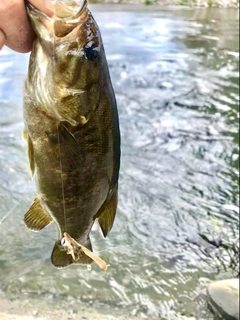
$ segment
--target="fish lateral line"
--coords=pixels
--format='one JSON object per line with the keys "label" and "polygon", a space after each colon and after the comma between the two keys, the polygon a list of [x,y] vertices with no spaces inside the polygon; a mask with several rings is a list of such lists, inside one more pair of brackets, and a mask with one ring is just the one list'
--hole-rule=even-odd
{"label": "fish lateral line", "polygon": [[108,266],[105,261],[96,255],[84,246],[80,244],[76,241],[66,232],[64,232],[63,235],[63,237],[61,241],[62,246],[66,248],[67,250],[67,254],[69,254],[71,255],[73,260],[77,262],[83,253],[84,254],[90,258],[97,264],[105,271],[106,271]]}

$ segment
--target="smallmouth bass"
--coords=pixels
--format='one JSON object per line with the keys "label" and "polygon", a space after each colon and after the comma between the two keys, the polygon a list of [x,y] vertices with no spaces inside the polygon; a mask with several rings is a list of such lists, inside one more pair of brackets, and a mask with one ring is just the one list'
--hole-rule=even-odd
{"label": "smallmouth bass", "polygon": [[25,223],[30,230],[39,231],[54,221],[58,225],[59,235],[52,252],[51,259],[53,265],[59,268],[66,267],[73,263],[86,264],[90,263],[94,260],[106,270],[106,263],[91,252],[92,250],[89,234],[96,218],[105,237],[111,229],[114,222],[117,205],[118,180],[120,163],[120,137],[117,107],[99,28],[96,23],[85,0],[81,3],[73,1],[64,2],[58,1],[53,2],[54,8],[54,15],[50,18],[38,10],[29,3],[26,4],[28,16],[37,36],[30,57],[28,73],[24,88],[24,101],[23,110],[25,127],[23,135],[28,145],[28,154],[30,171],[35,180],[37,191],[37,196],[24,218]]}

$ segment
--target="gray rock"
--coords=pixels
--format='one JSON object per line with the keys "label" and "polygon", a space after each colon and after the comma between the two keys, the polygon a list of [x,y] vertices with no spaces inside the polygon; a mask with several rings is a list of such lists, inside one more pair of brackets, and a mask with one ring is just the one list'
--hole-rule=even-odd
{"label": "gray rock", "polygon": [[209,301],[210,306],[216,314],[224,319],[229,320],[239,320],[239,279],[232,279],[228,280],[217,281],[212,283],[208,286],[207,290]]}

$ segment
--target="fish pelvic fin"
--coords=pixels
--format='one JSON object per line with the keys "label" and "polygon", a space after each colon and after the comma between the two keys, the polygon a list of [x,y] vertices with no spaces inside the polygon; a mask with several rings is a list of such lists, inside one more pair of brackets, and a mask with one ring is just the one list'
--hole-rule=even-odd
{"label": "fish pelvic fin", "polygon": [[104,236],[105,238],[112,228],[114,221],[117,207],[118,199],[117,189],[112,195],[109,201],[100,209],[100,213],[98,217],[98,222],[100,226]]}
{"label": "fish pelvic fin", "polygon": [[105,271],[107,267],[106,263],[99,257],[92,252],[92,248],[91,243],[89,238],[85,246],[82,245],[75,241],[66,231],[62,240],[56,242],[52,253],[51,260],[54,266],[58,268],[63,268],[68,266],[71,264],[89,264],[93,262],[93,261],[97,263]]}
{"label": "fish pelvic fin", "polygon": [[27,212],[24,216],[24,221],[26,225],[30,230],[35,231],[39,231],[45,227],[52,223],[53,220],[49,214],[44,211],[41,205],[40,200],[36,197],[33,202],[33,203]]}

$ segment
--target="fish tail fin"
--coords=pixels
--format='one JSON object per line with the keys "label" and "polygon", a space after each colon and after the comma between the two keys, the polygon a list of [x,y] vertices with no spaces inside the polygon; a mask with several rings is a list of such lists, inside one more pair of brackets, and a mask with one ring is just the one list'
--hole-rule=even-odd
{"label": "fish tail fin", "polygon": [[85,245],[86,246],[80,245],[79,252],[78,250],[79,254],[78,258],[75,262],[75,263],[84,264],[89,264],[93,262],[93,261],[97,264],[105,271],[107,270],[107,265],[104,260],[103,260],[98,256],[92,252],[92,248],[91,243],[89,238],[88,241]]}
{"label": "fish tail fin", "polygon": [[72,238],[69,234],[65,232],[62,240],[56,242],[52,252],[51,260],[53,265],[58,268],[63,268],[68,266],[71,264],[89,264],[95,262],[105,270],[107,269],[106,263],[99,257],[92,252],[92,247],[90,239],[86,241],[84,246],[80,244]]}
{"label": "fish tail fin", "polygon": [[71,255],[67,254],[67,252],[63,246],[62,246],[60,241],[58,239],[55,244],[52,252],[51,259],[52,264],[57,268],[63,268],[68,266],[73,263],[73,259],[72,259]]}
{"label": "fish tail fin", "polygon": [[[58,239],[55,244],[52,252],[51,259],[53,265],[58,268],[63,268],[67,267],[72,264],[89,264],[93,262],[93,261],[90,257],[83,253],[77,258],[77,255],[75,256],[76,250],[72,252],[74,252],[74,258],[73,257],[70,252],[68,252],[64,246],[62,246],[60,241]],[[86,249],[91,252],[92,251],[92,247],[91,243],[89,239],[85,246]]]}
{"label": "fish tail fin", "polygon": [[[90,264],[94,261],[91,258],[82,251],[81,252],[78,257],[76,255],[76,261],[75,259],[74,263],[79,264]],[[92,245],[90,240],[88,237],[88,240],[84,243],[84,247],[82,244],[81,247],[81,248],[85,248],[90,252],[92,252]]]}

